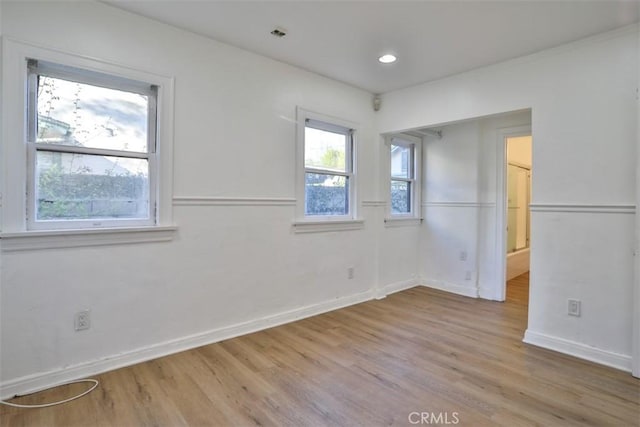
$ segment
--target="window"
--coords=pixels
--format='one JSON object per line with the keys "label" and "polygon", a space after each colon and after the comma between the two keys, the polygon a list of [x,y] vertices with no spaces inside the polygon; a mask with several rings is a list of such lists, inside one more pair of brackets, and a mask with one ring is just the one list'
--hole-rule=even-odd
{"label": "window", "polygon": [[352,130],[318,121],[307,119],[305,125],[304,139],[305,169],[305,216],[345,216],[350,214],[350,180],[352,176],[351,146],[352,142]]}
{"label": "window", "polygon": [[27,202],[27,227],[34,230],[70,228],[84,228],[156,225],[156,216],[156,156],[157,86],[110,75],[33,59],[27,59],[27,149],[28,153]]}
{"label": "window", "polygon": [[420,185],[419,178],[420,156],[420,139],[406,135],[399,136],[394,136],[389,139],[390,159],[390,194],[389,213],[391,218],[420,218]]}
{"label": "window", "polygon": [[2,202],[0,251],[26,250],[167,241],[172,239],[177,228],[172,222],[173,144],[173,78],[8,39],[3,41],[2,58],[2,160],[0,187]]}
{"label": "window", "polygon": [[355,205],[354,201],[355,189],[355,127],[346,122],[298,109],[300,127],[298,137],[299,165],[298,201],[299,217],[303,220],[310,221],[341,221],[355,219]]}

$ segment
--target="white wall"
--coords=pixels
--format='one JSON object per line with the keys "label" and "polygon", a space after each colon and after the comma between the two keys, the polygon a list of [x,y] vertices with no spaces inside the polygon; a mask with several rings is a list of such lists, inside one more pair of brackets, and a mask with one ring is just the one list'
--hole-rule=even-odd
{"label": "white wall", "polygon": [[[381,284],[387,288],[380,293],[384,295],[393,291],[408,288],[420,284],[418,271],[419,265],[419,255],[420,227],[416,224],[408,224],[396,223],[392,226],[385,226],[381,233],[380,242],[378,250],[379,256],[379,279]],[[381,213],[384,213],[383,208]]]}
{"label": "white wall", "polygon": [[[378,122],[380,132],[390,132],[433,125],[528,108],[532,108],[533,160],[535,171],[533,178],[530,309],[527,341],[630,370],[632,317],[633,249],[635,192],[636,90],[638,79],[638,27],[633,26],[519,59],[429,83],[385,94]],[[568,297],[582,300],[583,314],[580,318],[566,316]],[[473,225],[463,233],[468,240],[473,240]],[[451,253],[446,255],[452,261],[456,255],[451,244]],[[474,221],[465,217],[459,221]]]}
{"label": "white wall", "polygon": [[[174,203],[174,219],[180,230],[172,242],[0,253],[0,380],[4,396],[179,350],[369,298],[412,284],[417,273],[434,271],[423,257],[430,232],[426,223],[421,227],[383,227],[388,177],[378,173],[386,159],[377,130],[388,132],[533,107],[534,163],[549,171],[533,183],[538,203],[634,204],[634,157],[630,155],[633,94],[628,93],[633,74],[637,82],[637,38],[629,31],[578,45],[385,95],[382,110],[375,116],[371,108],[371,94],[283,64],[100,4],[87,2],[0,2],[2,36],[151,72],[175,77],[174,197],[208,197],[200,207]],[[536,212],[534,227],[540,230],[533,247],[531,332],[601,349],[604,355],[629,355],[632,227],[632,215],[564,212]],[[360,197],[365,225],[363,230],[306,234],[293,234],[291,223],[295,214],[294,202],[270,203],[267,199],[294,200],[295,106],[361,123],[359,161]],[[440,200],[475,200],[489,205],[493,152],[465,146],[455,155],[472,166],[450,190],[441,189]],[[459,237],[468,249],[469,268],[476,268],[481,296],[486,249],[491,246],[490,210],[484,208]],[[92,310],[92,329],[81,333],[73,332],[73,313],[86,307]],[[562,310],[568,296],[583,299],[584,317],[568,320]],[[553,163],[573,154],[578,143],[586,148],[569,172]],[[546,251],[567,249],[574,254],[563,271]],[[481,122],[472,125],[482,145],[496,128]],[[355,266],[355,278],[348,281],[345,269]],[[592,227],[598,232],[584,234],[582,226]],[[216,197],[227,197],[234,203],[222,203]],[[467,218],[460,207],[461,223]],[[474,192],[473,179],[481,183]]]}
{"label": "white wall", "polygon": [[[174,197],[208,197],[200,207],[174,203],[173,219],[180,229],[172,242],[11,252],[3,251],[0,296],[0,378],[3,396],[193,346],[384,294],[383,286],[412,279],[416,269],[390,259],[382,266],[385,276],[379,279],[378,251],[383,227],[377,170],[381,142],[374,135],[374,113],[371,106],[372,95],[353,87],[98,3],[84,2],[2,2],[2,36],[175,78]],[[359,199],[365,202],[361,210],[366,225],[363,230],[302,234],[294,234],[295,118],[296,106],[359,123]],[[86,308],[91,310],[92,328],[79,334],[73,330],[73,313]],[[395,236],[405,230],[384,230],[384,246],[393,240],[417,247],[417,236]],[[355,278],[347,280],[347,267],[355,266]],[[216,197],[228,198],[233,203],[222,203]],[[271,203],[268,199],[285,199],[284,203]]]}
{"label": "white wall", "polygon": [[426,285],[470,296],[492,299],[500,299],[494,288],[499,276],[496,266],[496,232],[497,174],[498,170],[497,157],[498,144],[502,143],[498,135],[499,129],[529,126],[531,117],[529,112],[517,112],[440,127],[443,138],[428,138],[424,146],[424,223],[421,231],[420,252],[420,276]]}
{"label": "white wall", "polygon": [[[378,172],[376,182],[381,203],[379,205],[377,222],[386,222],[380,233],[378,252],[378,271],[379,281],[385,289],[378,293],[383,295],[392,291],[414,286],[420,283],[418,271],[419,265],[420,223],[413,220],[406,221],[402,220],[388,220],[391,216],[389,203],[390,195],[390,167],[391,159],[389,146],[384,141],[384,137],[380,137],[378,148]],[[421,150],[418,150],[422,156]]]}
{"label": "white wall", "polygon": [[[474,121],[456,125],[447,126],[442,129],[442,139],[427,138],[424,148],[424,175],[423,186],[424,190],[423,205],[424,224],[422,228],[420,260],[420,274],[425,284],[471,296],[477,296],[477,262],[479,199],[479,177],[480,173],[479,156],[480,145],[479,136],[479,122]],[[461,252],[466,252],[466,261],[461,258]],[[467,280],[466,273],[472,275]]]}

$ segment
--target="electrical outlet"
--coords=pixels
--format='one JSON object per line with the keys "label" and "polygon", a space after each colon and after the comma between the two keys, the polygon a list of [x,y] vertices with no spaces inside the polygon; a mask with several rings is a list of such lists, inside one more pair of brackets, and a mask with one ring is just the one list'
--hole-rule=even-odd
{"label": "electrical outlet", "polygon": [[460,261],[466,261],[467,259],[467,252],[465,251],[461,251],[459,257]]}
{"label": "electrical outlet", "polygon": [[466,271],[465,278],[465,280],[471,280],[471,275],[472,277],[471,271]]}
{"label": "electrical outlet", "polygon": [[572,299],[568,299],[568,315],[573,316],[580,317],[581,315],[581,302],[580,300]]}
{"label": "electrical outlet", "polygon": [[76,331],[86,330],[90,328],[91,323],[90,314],[90,310],[84,310],[76,313],[74,322]]}
{"label": "electrical outlet", "polygon": [[348,279],[353,279],[354,277],[354,267],[349,267],[347,270],[347,275]]}

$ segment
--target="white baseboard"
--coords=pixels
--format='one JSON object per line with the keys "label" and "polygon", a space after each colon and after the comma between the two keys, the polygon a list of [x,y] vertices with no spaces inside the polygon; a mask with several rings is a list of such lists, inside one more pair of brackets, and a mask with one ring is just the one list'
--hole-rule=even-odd
{"label": "white baseboard", "polygon": [[49,371],[30,375],[4,382],[0,386],[0,399],[6,399],[43,390],[67,381],[79,379],[176,353],[269,328],[338,309],[370,300],[375,296],[372,290],[361,293],[299,308],[254,320],[220,328],[138,349],[128,352],[76,365],[63,367]]}
{"label": "white baseboard", "polygon": [[631,372],[631,356],[612,352],[600,349],[576,342],[532,331],[528,329],[525,333],[523,342],[555,351],[611,367],[625,371]]}
{"label": "white baseboard", "polygon": [[521,250],[507,254],[507,265],[506,280],[508,281],[525,273],[530,270],[530,248],[525,249]]}
{"label": "white baseboard", "polygon": [[379,289],[376,295],[376,299],[383,299],[388,295],[408,289],[412,288],[419,285],[419,280],[414,278],[407,280],[388,284]]}
{"label": "white baseboard", "polygon": [[421,282],[423,286],[436,289],[461,295],[474,298],[479,298],[479,293],[477,287],[464,286],[445,281],[425,278]]}
{"label": "white baseboard", "polygon": [[497,286],[483,286],[481,283],[478,288],[478,298],[484,299],[492,301],[504,301],[505,299],[496,289]]}

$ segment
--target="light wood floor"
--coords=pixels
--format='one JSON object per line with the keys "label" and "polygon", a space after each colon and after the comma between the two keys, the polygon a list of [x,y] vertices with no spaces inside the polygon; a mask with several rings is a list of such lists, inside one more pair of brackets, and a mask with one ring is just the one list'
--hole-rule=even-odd
{"label": "light wood floor", "polygon": [[[100,387],[84,398],[59,407],[31,410],[0,407],[1,426],[123,426],[288,425],[292,426],[377,425],[410,425],[411,412],[426,413],[429,421],[457,422],[461,425],[547,426],[584,425],[640,426],[640,382],[629,374],[523,344],[529,281],[525,274],[509,282],[506,303],[477,300],[420,287],[398,293],[379,301],[368,302],[301,321],[100,375]],[[85,386],[71,386],[13,400],[22,403],[38,403],[71,395]],[[420,415],[413,414],[411,420],[419,421]]]}

